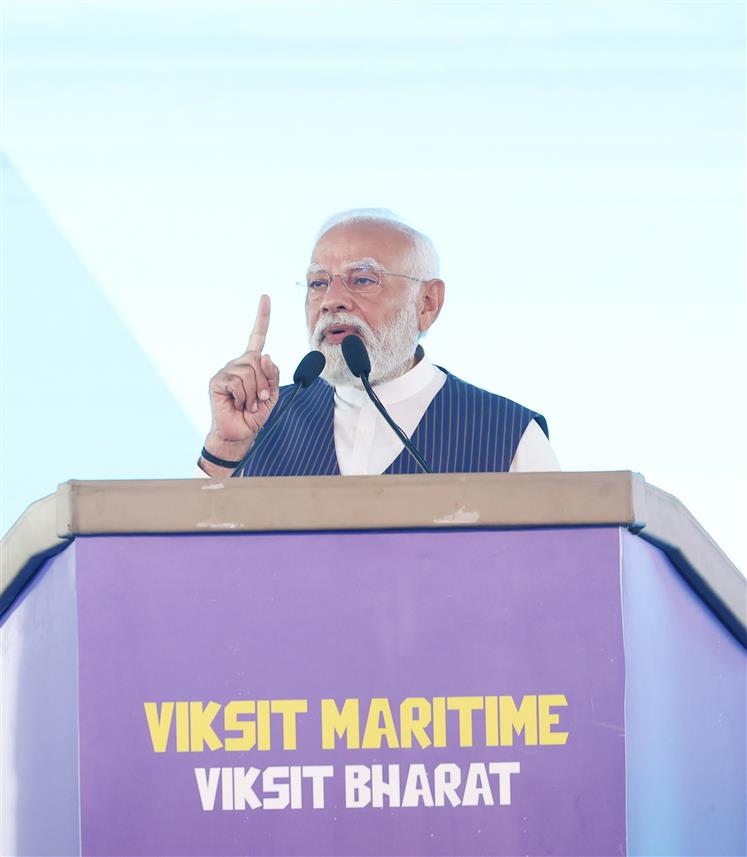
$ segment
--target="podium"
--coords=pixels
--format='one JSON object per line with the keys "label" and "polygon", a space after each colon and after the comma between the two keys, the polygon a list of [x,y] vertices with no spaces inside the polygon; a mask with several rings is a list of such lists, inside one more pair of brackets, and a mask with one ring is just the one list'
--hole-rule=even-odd
{"label": "podium", "polygon": [[66,855],[433,854],[508,855],[745,854],[745,580],[680,503],[630,472],[289,478],[70,483],[30,507],[2,543],[2,853]]}

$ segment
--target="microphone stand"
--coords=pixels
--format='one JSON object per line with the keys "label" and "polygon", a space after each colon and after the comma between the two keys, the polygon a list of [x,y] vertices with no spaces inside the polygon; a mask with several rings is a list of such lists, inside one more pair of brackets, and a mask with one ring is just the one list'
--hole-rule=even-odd
{"label": "microphone stand", "polygon": [[300,362],[293,376],[295,387],[282,404],[277,406],[270,415],[264,426],[260,431],[255,442],[245,454],[231,473],[231,477],[239,476],[247,462],[266,442],[275,430],[285,412],[290,406],[301,389],[308,388],[319,377],[326,363],[324,355],[318,351],[310,351]]}
{"label": "microphone stand", "polygon": [[278,425],[283,414],[293,401],[303,387],[303,383],[297,383],[291,393],[279,407],[271,414],[270,421],[262,428],[258,434],[258,438],[255,442],[245,454],[231,473],[231,477],[235,477],[239,476],[247,462],[256,452],[260,448],[265,444]]}
{"label": "microphone stand", "polygon": [[433,473],[432,470],[404,432],[393,420],[371,386],[368,372],[361,372],[359,376],[366,392],[373,403],[403,444],[413,456],[423,471],[429,474]]}

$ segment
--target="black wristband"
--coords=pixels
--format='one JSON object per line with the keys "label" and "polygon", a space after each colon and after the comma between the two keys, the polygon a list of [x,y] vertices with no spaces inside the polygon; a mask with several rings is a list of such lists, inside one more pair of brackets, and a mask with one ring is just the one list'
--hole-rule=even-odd
{"label": "black wristband", "polygon": [[207,461],[220,467],[234,469],[241,463],[240,460],[234,461],[229,461],[218,457],[208,452],[203,446],[201,453],[201,457]]}

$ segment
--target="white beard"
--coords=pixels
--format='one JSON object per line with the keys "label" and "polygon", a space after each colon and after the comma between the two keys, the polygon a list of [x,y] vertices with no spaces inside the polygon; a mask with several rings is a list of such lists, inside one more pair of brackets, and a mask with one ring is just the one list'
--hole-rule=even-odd
{"label": "white beard", "polygon": [[356,316],[348,313],[337,313],[320,318],[309,336],[309,344],[311,348],[320,350],[326,358],[326,364],[321,376],[333,386],[348,385],[362,389],[362,382],[351,374],[343,357],[341,345],[328,343],[323,339],[324,329],[342,324],[352,326],[363,341],[369,354],[371,365],[370,380],[372,385],[390,380],[403,374],[411,367],[419,336],[417,319],[416,300],[411,300],[395,316],[376,331]]}

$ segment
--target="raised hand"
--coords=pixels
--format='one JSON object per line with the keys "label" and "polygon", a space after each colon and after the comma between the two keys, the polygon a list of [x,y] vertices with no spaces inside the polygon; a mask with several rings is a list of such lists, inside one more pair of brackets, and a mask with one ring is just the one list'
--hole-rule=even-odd
{"label": "raised hand", "polygon": [[[206,450],[215,456],[228,461],[235,461],[241,458],[253,441],[257,433],[265,423],[278,400],[279,392],[279,371],[267,354],[262,354],[270,321],[271,304],[269,296],[262,295],[246,351],[240,357],[231,361],[212,378],[209,384],[212,416],[212,426],[205,443]],[[207,473],[225,475],[226,470],[202,460],[200,465]]]}

